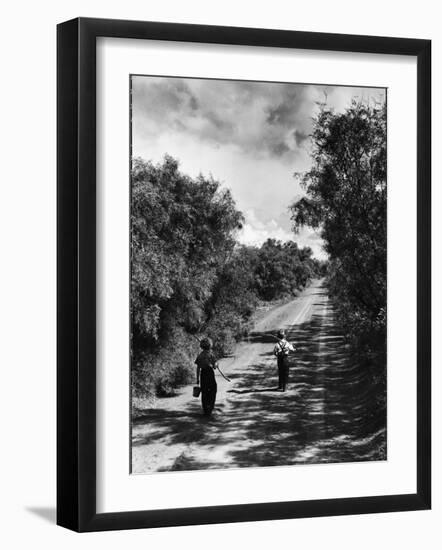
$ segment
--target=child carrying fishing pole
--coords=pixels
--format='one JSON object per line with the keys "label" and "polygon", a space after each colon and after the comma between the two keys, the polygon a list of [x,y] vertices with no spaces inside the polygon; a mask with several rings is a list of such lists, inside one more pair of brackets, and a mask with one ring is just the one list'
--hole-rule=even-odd
{"label": "child carrying fishing pole", "polygon": [[224,378],[230,382],[230,379],[224,375],[220,369],[215,356],[212,350],[212,341],[208,338],[204,338],[200,340],[200,346],[202,350],[196,358],[195,363],[197,365],[196,372],[196,384],[200,387],[203,411],[205,416],[210,416],[215,405],[217,389],[217,384],[215,378],[215,369],[217,369]]}
{"label": "child carrying fishing pole", "polygon": [[288,359],[289,353],[295,351],[295,347],[291,343],[286,340],[286,335],[284,330],[280,330],[277,335],[278,342],[274,348],[274,354],[277,358],[278,374],[278,390],[284,392],[286,391],[288,381],[289,369],[289,363]]}

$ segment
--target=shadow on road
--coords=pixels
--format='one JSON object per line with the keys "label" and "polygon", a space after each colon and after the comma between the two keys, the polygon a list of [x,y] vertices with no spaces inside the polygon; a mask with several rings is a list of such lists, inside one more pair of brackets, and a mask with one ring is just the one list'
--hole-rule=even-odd
{"label": "shadow on road", "polygon": [[261,393],[274,392],[278,391],[278,387],[273,387],[271,388],[262,388],[246,389],[240,390],[236,389],[228,390],[227,394],[228,393],[239,394],[241,395],[244,394]]}
{"label": "shadow on road", "polygon": [[[198,451],[180,455],[170,469],[179,470],[285,465],[311,463],[351,462],[386,459],[386,414],[382,402],[386,392],[382,382],[375,379],[372,372],[385,369],[385,365],[368,365],[351,356],[335,323],[331,303],[326,301],[320,291],[322,311],[314,314],[308,323],[287,327],[288,338],[298,349],[290,364],[289,390],[285,393],[277,392],[277,365],[263,367],[263,363],[248,365],[231,376],[236,379],[235,387],[226,393],[229,397],[225,416],[219,406],[213,418],[207,419],[201,416],[199,406],[193,401],[184,412],[161,409],[151,410],[134,421],[134,425],[148,422],[151,428],[146,436],[134,439],[133,446],[144,445],[160,440],[170,445],[190,443]],[[250,341],[270,344],[274,342],[269,333],[252,333]]]}

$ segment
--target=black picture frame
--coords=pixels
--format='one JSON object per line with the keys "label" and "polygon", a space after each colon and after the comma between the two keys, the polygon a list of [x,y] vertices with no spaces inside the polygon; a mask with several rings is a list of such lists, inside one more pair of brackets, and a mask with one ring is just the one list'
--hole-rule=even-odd
{"label": "black picture frame", "polygon": [[[57,33],[58,56],[57,61],[57,161],[58,198],[57,203],[57,322],[58,326],[57,345],[57,524],[78,532],[280,519],[429,509],[431,505],[431,335],[430,331],[431,223],[431,40],[330,34],[277,30],[82,18],[58,24]],[[317,50],[413,56],[417,58],[417,413],[417,493],[367,497],[233,505],[110,513],[96,513],[96,291],[96,37],[109,37]]]}

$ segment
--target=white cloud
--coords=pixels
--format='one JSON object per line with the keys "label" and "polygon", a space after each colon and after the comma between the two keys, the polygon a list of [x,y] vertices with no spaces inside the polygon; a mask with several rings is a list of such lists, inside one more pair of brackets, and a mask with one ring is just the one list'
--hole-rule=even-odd
{"label": "white cloud", "polygon": [[324,241],[317,232],[307,227],[305,227],[300,230],[298,234],[294,235],[292,240],[298,243],[298,247],[305,247],[307,246],[311,248],[313,252],[313,256],[319,259],[326,259],[327,255],[323,248]]}
{"label": "white cloud", "polygon": [[291,231],[288,208],[296,198],[305,194],[298,181],[293,178],[293,173],[307,171],[311,165],[311,147],[309,136],[312,129],[312,118],[318,110],[318,102],[324,101],[338,112],[344,110],[354,98],[366,101],[383,100],[386,91],[378,89],[332,86],[138,76],[132,80],[132,137],[133,155],[159,163],[167,152],[179,161],[182,172],[194,177],[200,173],[212,176],[231,190],[237,206],[246,216],[246,223],[239,237],[242,243],[261,245],[269,236],[283,241],[293,239],[301,246],[310,246],[317,257],[325,257],[320,237],[310,229],[304,227],[296,237]]}
{"label": "white cloud", "polygon": [[133,115],[133,129],[135,141],[139,138],[154,140],[163,133],[181,135],[198,143],[209,144],[216,148],[230,146],[247,155],[257,158],[277,159],[287,164],[293,163],[309,149],[308,137],[312,129],[312,116],[319,110],[318,103],[325,100],[332,107],[341,111],[350,104],[352,98],[366,99],[377,97],[384,92],[374,89],[365,89],[348,87],[240,81],[135,76],[132,81]]}
{"label": "white cloud", "polygon": [[238,240],[241,244],[260,247],[267,239],[271,238],[282,241],[292,240],[298,243],[299,247],[309,247],[313,250],[313,255],[319,259],[326,259],[326,254],[323,249],[323,242],[320,236],[314,231],[308,228],[304,228],[297,234],[283,228],[273,219],[266,222],[261,221],[257,216],[253,209],[244,212],[245,222],[243,228],[238,235]]}
{"label": "white cloud", "polygon": [[268,238],[272,238],[283,241],[293,240],[294,234],[281,228],[274,219],[267,222],[259,221],[254,210],[249,210],[245,212],[244,211],[245,221],[243,228],[238,235],[238,239],[241,244],[253,246],[261,246]]}

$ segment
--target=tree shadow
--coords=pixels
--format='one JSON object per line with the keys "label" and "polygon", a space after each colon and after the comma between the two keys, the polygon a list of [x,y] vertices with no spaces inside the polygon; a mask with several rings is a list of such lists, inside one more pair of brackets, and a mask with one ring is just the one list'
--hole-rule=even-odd
{"label": "tree shadow", "polygon": [[270,388],[265,388],[245,389],[241,390],[233,389],[227,391],[227,393],[240,394],[240,395],[245,394],[259,393],[276,392],[278,391],[278,387],[274,387]]}
{"label": "tree shadow", "polygon": [[[149,432],[133,440],[134,447],[160,442],[169,445],[184,443],[192,445],[192,453],[182,453],[167,470],[190,470],[241,467],[268,466],[316,463],[351,462],[386,459],[386,421],[384,376],[373,376],[373,372],[386,372],[385,357],[376,366],[352,355],[334,319],[331,302],[321,301],[322,314],[314,314],[308,322],[287,327],[287,338],[297,347],[297,353],[290,358],[289,390],[285,393],[277,393],[277,372],[276,361],[268,368],[268,361],[247,365],[235,372],[236,386],[225,393],[228,397],[225,416],[220,407],[213,418],[207,419],[201,415],[199,403],[191,402],[181,411],[158,409],[148,411],[133,424],[149,422]],[[249,341],[265,344],[273,342],[268,332],[254,332]],[[260,355],[268,356],[271,352]]]}

